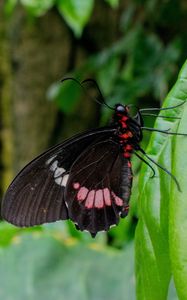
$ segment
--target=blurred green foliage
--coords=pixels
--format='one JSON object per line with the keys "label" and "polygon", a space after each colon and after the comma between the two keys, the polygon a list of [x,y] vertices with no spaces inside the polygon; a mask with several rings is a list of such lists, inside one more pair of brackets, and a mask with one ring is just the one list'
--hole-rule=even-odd
{"label": "blurred green foliage", "polygon": [[72,29],[77,37],[80,36],[85,25],[88,21],[92,11],[94,2],[93,0],[69,0],[63,1],[59,0],[57,5],[60,12],[66,21]]}
{"label": "blurred green foliage", "polygon": [[[56,227],[50,230],[50,226],[46,226],[41,233],[40,231],[27,233],[22,231],[21,235],[15,234],[8,247],[0,247],[0,264],[1,284],[0,295],[1,299],[17,300],[26,299],[32,300],[37,299],[57,299],[61,300],[66,299],[81,299],[85,300],[90,299],[111,299],[122,300],[126,294],[127,299],[135,299],[135,286],[133,271],[134,266],[133,251],[133,243],[129,244],[125,252],[120,251],[113,249],[108,249],[103,245],[95,242],[89,243],[81,243],[70,237],[65,237],[63,232]],[[123,276],[119,276],[119,272],[124,266]],[[12,230],[10,226],[6,230],[10,235]]]}
{"label": "blurred green foliage", "polygon": [[[185,193],[179,193],[168,175],[156,169],[158,175],[154,179],[150,179],[150,171],[146,165],[142,167],[139,180],[140,161],[133,157],[134,181],[131,200],[131,209],[128,217],[120,222],[119,226],[110,230],[109,235],[99,234],[94,243],[89,235],[76,231],[71,222],[54,224],[32,229],[31,231],[19,230],[7,225],[1,224],[0,253],[0,272],[3,276],[3,288],[0,292],[1,299],[52,299],[95,299],[99,300],[112,299],[135,299],[135,278],[133,278],[133,240],[136,229],[136,263],[137,299],[144,300],[187,299],[186,283],[187,279],[186,255],[187,251],[186,244],[186,190],[185,186],[186,162],[182,159],[186,145],[185,139],[153,134],[147,150],[158,162],[176,175]],[[169,90],[176,80],[178,72],[186,58],[187,42],[186,18],[187,8],[184,1],[133,0],[127,1],[120,18],[119,24],[119,36],[117,40],[103,49],[97,51],[87,58],[79,68],[70,70],[69,75],[81,80],[87,77],[95,77],[108,104],[113,105],[118,102],[126,104],[131,103],[139,107],[158,106],[162,103]],[[76,39],[84,39],[86,32],[86,26],[89,22],[93,12],[95,1],[91,0],[46,0],[42,1],[32,0],[20,0],[30,18],[40,17],[54,6],[74,33]],[[73,82],[64,82],[63,84],[55,83],[50,86],[47,94],[50,101],[54,101],[61,111],[67,116],[73,114],[80,102],[82,90]],[[177,84],[166,99],[165,106],[170,106],[181,100],[186,100],[187,93],[186,86],[186,65]],[[161,129],[171,128],[183,132],[187,132],[185,112],[182,108],[165,113],[167,115],[182,116],[181,124],[178,129],[178,121],[172,122],[167,119],[157,119],[156,126]],[[13,14],[18,1],[14,0],[6,0],[5,11],[7,15]],[[111,116],[111,111],[103,107],[100,114],[100,124],[105,124]],[[117,10],[122,1],[114,0],[105,0],[105,4]],[[12,294],[6,285],[10,278],[14,279],[14,290]],[[146,118],[145,122],[147,126],[153,126],[154,119]],[[149,135],[145,134],[145,138],[142,144],[142,148],[146,148]],[[18,281],[15,275],[19,272],[21,276]],[[51,292],[47,295],[45,289]],[[175,284],[171,280],[173,276]],[[27,268],[25,273],[25,264]],[[176,296],[175,285],[177,290]]]}
{"label": "blurred green foliage", "polygon": [[[81,94],[81,90],[79,85],[75,84],[76,83],[70,80],[68,80],[64,83],[66,84],[59,83],[55,83],[52,85],[50,87],[47,93],[47,96],[50,101],[55,101],[59,108],[61,110],[66,114],[71,114],[75,109],[75,108],[79,101]],[[68,101],[64,101],[61,99],[68,99]]]}

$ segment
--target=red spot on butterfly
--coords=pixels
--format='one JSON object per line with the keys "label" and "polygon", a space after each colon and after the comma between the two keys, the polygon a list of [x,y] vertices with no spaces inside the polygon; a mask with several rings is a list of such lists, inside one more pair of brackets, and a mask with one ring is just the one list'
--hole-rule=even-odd
{"label": "red spot on butterfly", "polygon": [[128,151],[134,150],[133,149],[133,147],[129,144],[125,146],[125,150]]}
{"label": "red spot on butterfly", "polygon": [[128,152],[126,152],[122,155],[126,158],[130,158],[131,156],[132,155]]}
{"label": "red spot on butterfly", "polygon": [[78,183],[74,183],[73,186],[74,189],[79,189],[80,188],[80,184],[77,182]]}
{"label": "red spot on butterfly", "polygon": [[[101,209],[105,207],[106,206],[111,206],[112,204],[112,198],[117,206],[123,206],[123,200],[119,197],[112,191],[112,192],[107,188],[95,190],[94,189],[89,191],[89,189],[83,186],[83,187],[80,188],[76,195],[76,197],[79,202],[84,203],[84,205],[87,209],[96,208]],[[76,190],[78,186],[78,183],[74,184],[73,185]]]}
{"label": "red spot on butterfly", "polygon": [[93,208],[94,206],[94,202],[95,190],[91,190],[88,194],[87,199],[86,197],[85,207],[89,209]]}
{"label": "red spot on butterfly", "polygon": [[119,197],[113,192],[112,193],[113,198],[114,196],[115,204],[118,206],[122,206],[123,204],[123,200]]}
{"label": "red spot on butterfly", "polygon": [[110,192],[108,188],[105,188],[103,189],[104,201],[107,206],[111,206],[111,199]]}
{"label": "red spot on butterfly", "polygon": [[123,122],[122,123],[122,128],[127,128],[127,124]]}
{"label": "red spot on butterfly", "polygon": [[100,189],[96,191],[95,196],[95,201],[94,206],[97,208],[103,208],[104,206],[104,202],[102,189]]}
{"label": "red spot on butterfly", "polygon": [[81,201],[85,200],[85,199],[87,196],[89,190],[85,187],[81,187],[78,192],[77,195],[77,200]]}
{"label": "red spot on butterfly", "polygon": [[127,116],[123,116],[122,119],[123,122],[126,122],[129,118]]}
{"label": "red spot on butterfly", "polygon": [[122,134],[119,135],[119,137],[123,140],[129,139],[129,138],[133,137],[133,135],[131,131],[127,131],[126,133]]}

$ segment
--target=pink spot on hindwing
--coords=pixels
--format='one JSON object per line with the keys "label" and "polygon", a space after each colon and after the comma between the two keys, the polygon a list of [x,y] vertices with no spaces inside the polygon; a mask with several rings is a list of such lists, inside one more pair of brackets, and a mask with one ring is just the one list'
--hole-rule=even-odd
{"label": "pink spot on hindwing", "polygon": [[73,183],[73,188],[75,189],[79,189],[80,187],[80,183],[76,182],[77,183]]}
{"label": "pink spot on hindwing", "polygon": [[87,188],[83,186],[84,187],[80,187],[80,184],[77,182],[73,184],[73,187],[78,190],[76,197],[78,201],[83,203],[87,209],[95,208],[100,209],[104,208],[106,206],[110,206],[112,205],[112,201],[118,206],[123,206],[124,203],[122,199],[116,195],[113,191],[110,192],[109,188],[107,188],[95,190],[94,189],[90,190]]}
{"label": "pink spot on hindwing", "polygon": [[95,190],[91,190],[88,194],[86,199],[85,206],[85,207],[89,209],[92,208],[93,208],[94,204],[94,200]]}
{"label": "pink spot on hindwing", "polygon": [[97,208],[103,208],[104,207],[103,194],[102,189],[100,189],[96,191],[95,196],[95,201],[94,206]]}
{"label": "pink spot on hindwing", "polygon": [[104,201],[105,205],[110,206],[111,206],[111,199],[110,192],[108,188],[104,188],[103,191]]}
{"label": "pink spot on hindwing", "polygon": [[77,200],[81,201],[85,200],[85,199],[87,195],[89,190],[85,187],[81,187],[77,194]]}
{"label": "pink spot on hindwing", "polygon": [[119,206],[123,206],[123,200],[119,197],[113,192],[112,191],[112,195],[114,199],[116,205]]}

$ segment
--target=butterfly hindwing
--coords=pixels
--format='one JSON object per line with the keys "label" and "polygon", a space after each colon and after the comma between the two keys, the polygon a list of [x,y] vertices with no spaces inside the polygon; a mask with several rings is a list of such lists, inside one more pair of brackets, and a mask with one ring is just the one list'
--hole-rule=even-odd
{"label": "butterfly hindwing", "polygon": [[76,136],[59,145],[55,146],[44,153],[30,163],[18,174],[9,187],[2,202],[1,214],[4,219],[13,224],[19,226],[31,226],[63,219],[68,219],[69,217],[68,211],[64,201],[64,191],[68,181],[70,168],[74,162],[85,150],[89,146],[97,141],[105,139],[112,135],[114,129],[105,127],[87,132]]}
{"label": "butterfly hindwing", "polygon": [[112,140],[108,139],[90,146],[80,155],[71,167],[68,184],[65,193],[65,199],[68,209],[69,216],[77,225],[80,230],[87,230],[94,236],[99,231],[105,230],[106,231],[113,225],[118,224],[121,213],[123,216],[127,211],[131,185],[132,181],[132,175],[128,160],[123,157],[121,150],[120,145]]}

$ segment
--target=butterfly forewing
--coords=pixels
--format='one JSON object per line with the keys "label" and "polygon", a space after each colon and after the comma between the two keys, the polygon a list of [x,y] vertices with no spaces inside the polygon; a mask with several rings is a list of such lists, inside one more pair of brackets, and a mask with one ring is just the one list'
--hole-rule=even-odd
{"label": "butterfly forewing", "polygon": [[9,187],[2,202],[2,217],[11,223],[18,226],[31,226],[47,222],[51,222],[62,219],[68,219],[69,217],[68,211],[64,199],[64,192],[69,176],[69,170],[76,159],[84,152],[86,148],[100,140],[106,139],[114,133],[114,129],[106,127],[95,130],[78,135],[67,141],[50,149],[28,164],[16,177]]}
{"label": "butterfly forewing", "polygon": [[127,208],[130,195],[121,186],[122,182],[126,181],[127,186],[131,186],[131,176],[123,177],[131,173],[124,172],[124,168],[129,171],[128,161],[123,157],[120,145],[111,139],[108,139],[90,146],[80,155],[73,165],[70,172],[68,184],[65,193],[65,199],[68,209],[69,216],[78,226],[82,230],[87,230],[94,235],[99,231],[103,230],[107,231],[112,225],[116,225],[119,221],[120,213],[124,214],[124,212]]}

